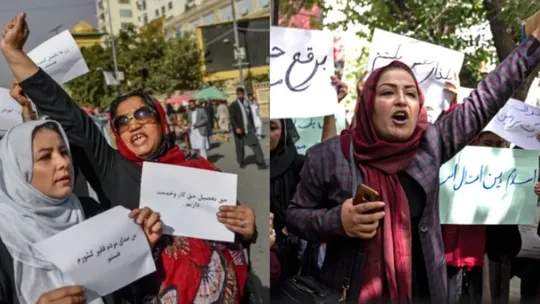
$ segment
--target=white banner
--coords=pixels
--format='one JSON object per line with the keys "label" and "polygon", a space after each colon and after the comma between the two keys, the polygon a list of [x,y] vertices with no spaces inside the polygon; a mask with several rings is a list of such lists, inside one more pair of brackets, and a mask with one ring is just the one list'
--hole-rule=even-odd
{"label": "white banner", "polygon": [[278,27],[271,27],[270,40],[270,98],[271,102],[270,115],[271,119],[284,118],[305,118],[332,115],[336,111],[337,101],[337,95],[336,88],[331,85],[331,77],[334,73],[333,42],[333,34],[329,31],[310,30]]}

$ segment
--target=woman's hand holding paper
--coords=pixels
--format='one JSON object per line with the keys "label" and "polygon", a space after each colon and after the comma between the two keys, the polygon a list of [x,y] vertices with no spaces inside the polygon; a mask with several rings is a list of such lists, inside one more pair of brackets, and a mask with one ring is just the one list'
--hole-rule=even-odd
{"label": "woman's hand holding paper", "polygon": [[150,208],[146,207],[145,208],[133,210],[129,215],[129,217],[135,219],[135,222],[141,226],[152,248],[162,236],[162,223],[160,219],[160,214],[157,212],[153,212]]}
{"label": "woman's hand holding paper", "polygon": [[256,228],[255,225],[255,214],[253,208],[248,206],[242,205],[238,205],[236,206],[221,206],[217,215],[219,222],[224,224],[228,229],[235,233],[239,235],[243,241],[251,241],[255,235]]}
{"label": "woman's hand holding paper", "polygon": [[58,288],[42,295],[38,300],[36,304],[82,304],[86,303],[85,289],[81,286],[68,286],[66,287]]}

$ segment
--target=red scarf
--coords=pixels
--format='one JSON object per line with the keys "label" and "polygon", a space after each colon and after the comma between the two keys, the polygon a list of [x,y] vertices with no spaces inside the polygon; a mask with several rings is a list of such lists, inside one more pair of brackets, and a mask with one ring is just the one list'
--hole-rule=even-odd
{"label": "red scarf", "polygon": [[[466,268],[469,270],[475,267],[484,265],[485,243],[485,226],[477,225],[442,225],[442,234],[446,260],[447,265],[460,268]],[[454,111],[461,104],[454,104],[444,113],[447,115]],[[477,145],[481,132],[478,137],[473,141],[472,145]]]}
{"label": "red scarf", "polygon": [[[160,303],[176,303],[181,304],[204,303],[225,303],[237,304],[241,301],[247,277],[247,265],[242,246],[238,244],[221,243],[186,237],[171,237],[166,236],[162,237],[161,264],[157,266],[160,283],[160,289],[159,293]],[[199,156],[195,159],[185,159],[185,153],[175,144],[159,158],[156,162],[216,171],[220,171],[211,162]],[[134,155],[126,146],[118,134],[114,132],[118,150],[125,158],[139,166],[143,164],[143,160]],[[153,107],[159,115],[162,133],[164,135],[168,134],[166,114],[159,101],[154,101]]]}
{"label": "red scarf", "polygon": [[410,139],[406,142],[398,142],[392,143],[379,139],[373,126],[373,114],[377,83],[385,68],[394,67],[410,71],[406,65],[398,61],[394,61],[387,66],[376,70],[369,76],[357,104],[353,121],[349,129],[343,131],[341,135],[341,146],[348,159],[350,136],[353,135],[354,158],[361,167],[365,184],[378,191],[381,201],[385,202],[384,210],[385,214],[381,227],[375,237],[371,240],[365,241],[365,246],[367,257],[362,287],[359,298],[359,303],[383,303],[383,297],[389,296],[391,303],[403,303],[412,301],[412,257],[411,248],[412,244],[410,214],[408,200],[397,176],[397,172],[404,170],[414,158],[421,139],[428,125],[427,113],[424,107],[424,98],[417,82],[416,86],[419,94],[420,110],[417,125]]}

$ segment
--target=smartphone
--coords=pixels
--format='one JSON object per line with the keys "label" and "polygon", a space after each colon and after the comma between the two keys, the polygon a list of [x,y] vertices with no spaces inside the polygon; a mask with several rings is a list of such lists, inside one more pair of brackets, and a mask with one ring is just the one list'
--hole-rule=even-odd
{"label": "smartphone", "polygon": [[357,205],[361,203],[366,201],[369,202],[373,202],[378,200],[379,196],[378,192],[375,190],[364,184],[358,184],[357,187],[356,195],[353,202],[353,205]]}

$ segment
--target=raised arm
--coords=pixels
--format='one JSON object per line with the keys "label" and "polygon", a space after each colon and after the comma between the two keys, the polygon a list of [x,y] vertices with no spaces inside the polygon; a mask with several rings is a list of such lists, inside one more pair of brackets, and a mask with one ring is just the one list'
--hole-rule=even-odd
{"label": "raised arm", "polygon": [[540,61],[540,28],[535,33],[517,47],[496,69],[480,82],[477,88],[471,92],[470,96],[465,100],[463,104],[450,114],[441,118],[435,125],[438,129],[443,164],[449,160],[475,138],[497,114],[507,101]]}
{"label": "raised arm", "polygon": [[1,47],[10,68],[23,91],[36,106],[39,113],[59,122],[65,131],[71,144],[83,147],[90,159],[95,159],[94,170],[99,178],[103,178],[110,168],[115,152],[108,144],[99,129],[88,115],[76,105],[63,88],[33,62],[22,49],[28,35],[28,31],[24,14],[21,14],[5,27]]}
{"label": "raised arm", "polygon": [[[322,142],[337,135],[337,132],[335,115],[327,115],[329,116],[324,116],[323,121],[323,125],[321,137],[321,142]],[[336,76],[331,76],[332,85],[337,86],[338,103],[342,101],[348,94],[348,85],[344,82],[340,81]]]}
{"label": "raised arm", "polygon": [[[290,203],[286,212],[286,222],[287,230],[292,233],[310,241],[317,242],[326,242],[339,237],[347,237],[341,219],[341,214],[342,204],[338,205],[330,209],[324,207],[324,202],[326,195],[323,183],[323,174],[320,161],[315,158],[310,148],[306,155],[303,167],[300,174],[300,180],[294,198]],[[317,146],[311,149],[317,149]]]}

